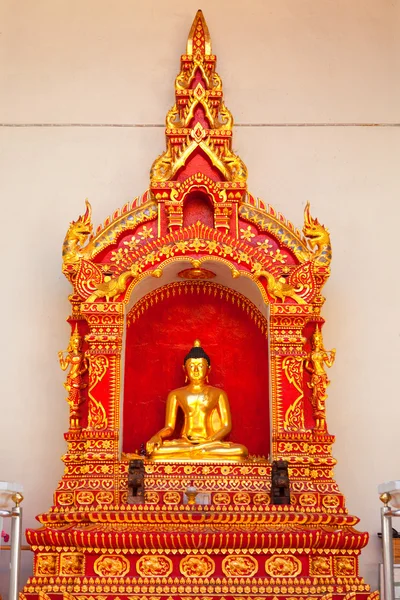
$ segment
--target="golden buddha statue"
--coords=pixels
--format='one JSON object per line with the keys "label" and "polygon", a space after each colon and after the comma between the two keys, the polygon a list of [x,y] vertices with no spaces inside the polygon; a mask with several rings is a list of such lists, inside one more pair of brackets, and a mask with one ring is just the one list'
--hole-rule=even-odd
{"label": "golden buddha statue", "polygon": [[[222,440],[230,433],[232,427],[230,409],[227,394],[221,389],[208,385],[208,375],[210,371],[210,359],[202,348],[199,340],[195,340],[194,346],[187,355],[184,360],[183,368],[186,374],[187,385],[170,392],[167,399],[166,410],[165,426],[147,442],[146,449],[150,458],[157,460],[231,460],[238,461],[247,457],[248,451],[245,446]],[[180,439],[167,439],[173,436],[179,408],[184,413],[184,423]]]}

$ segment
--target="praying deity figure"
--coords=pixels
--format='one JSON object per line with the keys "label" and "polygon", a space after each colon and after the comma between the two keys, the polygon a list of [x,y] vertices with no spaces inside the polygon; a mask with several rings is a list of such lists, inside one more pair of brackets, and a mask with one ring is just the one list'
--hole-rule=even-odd
{"label": "praying deity figure", "polygon": [[68,346],[65,358],[64,357],[65,352],[61,351],[58,354],[60,365],[63,371],[70,367],[64,386],[68,393],[67,401],[70,407],[70,425],[71,429],[75,429],[79,428],[79,407],[85,399],[82,396],[82,390],[86,388],[88,384],[83,381],[83,377],[88,370],[88,361],[81,349],[82,339],[79,333],[77,325],[76,325]]}
{"label": "praying deity figure", "polygon": [[326,389],[330,382],[325,371],[325,365],[329,368],[333,365],[335,358],[336,350],[326,351],[323,345],[322,334],[317,324],[315,332],[312,337],[312,349],[308,357],[305,362],[305,367],[311,374],[311,382],[308,384],[311,389],[311,402],[313,409],[313,413],[315,420],[315,430],[326,431],[326,418],[325,403],[327,396]]}
{"label": "praying deity figure", "polygon": [[[149,440],[146,446],[147,452],[151,459],[162,460],[173,460],[177,459],[194,460],[233,460],[238,461],[247,457],[248,451],[245,446],[222,440],[230,433],[232,427],[230,409],[227,395],[223,390],[212,386],[208,384],[208,375],[210,371],[210,359],[201,346],[200,341],[196,340],[193,347],[184,359],[183,367],[188,385],[174,390],[169,393],[166,406],[165,426]],[[174,433],[179,408],[184,414],[184,424],[179,439],[169,439]]]}

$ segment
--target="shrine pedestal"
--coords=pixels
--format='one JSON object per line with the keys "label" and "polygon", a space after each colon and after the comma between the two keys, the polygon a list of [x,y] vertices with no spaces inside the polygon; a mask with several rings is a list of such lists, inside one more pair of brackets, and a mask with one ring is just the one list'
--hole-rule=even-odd
{"label": "shrine pedestal", "polygon": [[[332,495],[329,507],[311,505],[318,496],[317,488],[306,493],[291,491],[292,505],[277,506],[269,504],[271,466],[265,461],[255,463],[232,464],[226,463],[146,463],[146,503],[142,505],[125,505],[72,510],[55,508],[40,518],[44,528],[27,532],[27,538],[35,553],[35,573],[25,586],[23,596],[27,598],[53,598],[73,596],[83,600],[117,598],[162,600],[204,596],[208,598],[327,598],[375,598],[358,574],[358,555],[367,542],[368,535],[354,530],[358,520],[341,507],[342,495]],[[183,492],[192,479],[197,488],[210,494],[212,503],[205,506],[183,504]]]}

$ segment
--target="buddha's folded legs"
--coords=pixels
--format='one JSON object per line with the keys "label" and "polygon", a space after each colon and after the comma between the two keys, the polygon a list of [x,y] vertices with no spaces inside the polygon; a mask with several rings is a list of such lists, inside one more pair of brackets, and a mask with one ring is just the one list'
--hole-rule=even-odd
{"label": "buddha's folded legs", "polygon": [[204,458],[224,460],[238,460],[246,458],[248,454],[247,448],[245,446],[228,442],[206,442],[198,444],[193,444],[184,439],[179,439],[164,442],[163,446],[153,451],[150,457],[159,459],[184,458],[189,459],[194,458],[199,459]]}

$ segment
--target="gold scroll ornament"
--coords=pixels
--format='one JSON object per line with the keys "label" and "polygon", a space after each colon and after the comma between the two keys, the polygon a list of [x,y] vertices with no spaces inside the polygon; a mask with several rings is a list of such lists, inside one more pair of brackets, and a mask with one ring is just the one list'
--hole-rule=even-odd
{"label": "gold scroll ornament", "polygon": [[303,381],[303,365],[304,359],[300,356],[288,356],[283,359],[282,368],[289,383],[292,384],[299,393],[299,395],[286,412],[284,420],[284,427],[286,431],[295,431],[304,429],[304,413],[302,400],[304,396],[302,385]]}
{"label": "gold scroll ornament", "polygon": [[95,355],[93,356],[89,355],[90,361],[89,384],[89,393],[88,391],[89,401],[88,428],[94,430],[101,430],[107,428],[108,423],[105,409],[101,402],[95,399],[92,393],[97,384],[102,380],[106,373],[109,366],[109,362],[106,356],[102,355]]}

